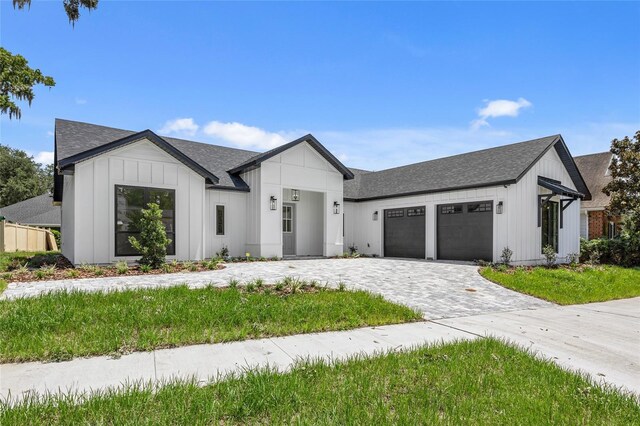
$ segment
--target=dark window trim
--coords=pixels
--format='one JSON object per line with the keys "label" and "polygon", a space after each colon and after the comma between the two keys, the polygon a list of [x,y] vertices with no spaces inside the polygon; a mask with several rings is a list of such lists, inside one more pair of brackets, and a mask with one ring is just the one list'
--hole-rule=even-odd
{"label": "dark window trim", "polygon": [[144,192],[144,208],[149,202],[149,190],[157,190],[171,192],[173,193],[174,206],[173,210],[172,225],[173,232],[167,233],[172,235],[172,243],[173,249],[171,252],[167,251],[167,255],[171,256],[175,256],[176,244],[175,238],[176,234],[176,228],[175,224],[176,216],[176,203],[175,190],[171,189],[155,187],[148,187],[133,185],[126,185],[116,184],[114,187],[114,232],[113,236],[114,240],[114,252],[116,257],[136,257],[140,254],[118,254],[118,245],[117,238],[118,234],[138,234],[138,232],[122,231],[117,231],[118,211],[118,206],[117,202],[118,194],[118,188],[127,188],[142,189]]}
{"label": "dark window trim", "polygon": [[[226,216],[225,218],[226,212],[225,205],[221,204],[217,204],[216,207],[216,217],[215,215],[216,223],[216,235],[220,236],[224,236],[225,235],[226,227]],[[219,225],[219,211],[220,207],[222,210],[222,229],[220,232]]]}
{"label": "dark window trim", "polygon": [[[552,218],[554,208],[556,211],[556,219],[554,232],[556,237],[552,245],[556,253],[559,253],[560,225],[559,227],[560,220],[560,216],[561,212],[559,207],[560,203],[556,201],[549,200],[541,208],[543,217],[542,222],[544,222],[544,217],[546,214],[547,227],[541,226],[541,254],[543,252],[545,245],[542,240],[544,235],[550,228],[552,226],[549,222]],[[549,239],[547,236],[547,240]]]}

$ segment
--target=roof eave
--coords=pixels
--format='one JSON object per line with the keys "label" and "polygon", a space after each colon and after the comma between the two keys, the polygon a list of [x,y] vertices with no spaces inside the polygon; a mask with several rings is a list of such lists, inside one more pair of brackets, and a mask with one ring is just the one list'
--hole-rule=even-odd
{"label": "roof eave", "polygon": [[258,156],[254,159],[228,170],[229,174],[235,175],[258,168],[261,163],[301,143],[306,142],[310,144],[320,155],[342,174],[345,180],[350,180],[354,178],[354,174],[329,151],[311,134],[308,134],[304,136]]}
{"label": "roof eave", "polygon": [[483,188],[495,186],[503,186],[517,183],[518,182],[514,179],[499,181],[476,185],[468,185],[445,188],[441,188],[429,190],[424,190],[408,192],[396,194],[376,196],[372,197],[344,198],[345,201],[360,202],[370,201],[382,199],[386,199],[404,197],[427,194],[446,192],[460,190],[464,190],[478,188]]}
{"label": "roof eave", "polygon": [[150,141],[169,154],[203,177],[207,183],[214,184],[219,183],[219,178],[201,166],[193,160],[174,147],[165,140],[150,130],[142,131],[94,148],[79,153],[58,161],[56,165],[60,174],[72,167],[77,163],[118,148],[146,139]]}

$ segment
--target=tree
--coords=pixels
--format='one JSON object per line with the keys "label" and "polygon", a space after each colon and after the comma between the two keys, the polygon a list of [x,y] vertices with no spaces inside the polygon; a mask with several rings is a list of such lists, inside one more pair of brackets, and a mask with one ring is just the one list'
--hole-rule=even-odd
{"label": "tree", "polygon": [[[33,87],[40,84],[50,87],[56,86],[53,78],[45,75],[38,69],[29,68],[27,59],[18,54],[13,54],[0,46],[0,114],[8,114],[10,119],[14,117],[21,119],[21,109],[14,101],[26,100],[30,106],[34,98]],[[63,6],[70,22],[73,26],[80,16],[80,10],[83,6],[88,10],[97,9],[98,0],[63,0]],[[31,5],[31,0],[13,0],[13,6],[22,9]]]}
{"label": "tree", "polygon": [[635,133],[633,140],[626,136],[622,140],[614,139],[611,143],[611,152],[613,156],[609,169],[612,179],[603,189],[603,192],[611,197],[608,209],[609,212],[616,215],[625,215],[629,214],[640,215],[640,130]]}
{"label": "tree", "polygon": [[[80,15],[80,8],[83,7],[89,10],[96,9],[98,4],[98,0],[63,0],[63,6],[71,24],[73,25],[79,19]],[[31,0],[13,0],[14,9],[16,7],[21,10],[26,6],[31,7]]]}
{"label": "tree", "polygon": [[165,263],[166,252],[167,246],[172,242],[167,237],[166,230],[162,220],[162,211],[157,203],[147,203],[147,209],[141,210],[141,216],[137,225],[140,230],[139,238],[130,236],[129,241],[135,250],[137,250],[142,256],[138,262],[141,265],[148,265],[154,268],[158,268]]}
{"label": "tree", "polygon": [[43,84],[49,87],[53,87],[55,83],[52,77],[46,76],[38,69],[33,69],[28,66],[28,62],[22,55],[15,55],[0,46],[0,114],[9,114],[9,118],[15,117],[21,119],[21,109],[13,100],[27,100],[30,106],[34,97],[33,87],[38,84]]}
{"label": "tree", "polygon": [[0,207],[13,204],[45,193],[53,188],[53,169],[52,165],[44,167],[36,162],[22,150],[14,149],[7,146],[0,145]]}

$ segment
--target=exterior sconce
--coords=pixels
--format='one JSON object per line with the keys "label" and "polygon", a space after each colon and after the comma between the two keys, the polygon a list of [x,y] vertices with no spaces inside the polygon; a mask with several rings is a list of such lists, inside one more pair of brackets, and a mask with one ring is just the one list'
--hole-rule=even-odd
{"label": "exterior sconce", "polygon": [[270,210],[274,211],[277,210],[277,199],[275,196],[271,196],[270,199]]}
{"label": "exterior sconce", "polygon": [[299,201],[300,199],[300,191],[296,189],[292,189],[291,192],[291,200],[294,201]]}
{"label": "exterior sconce", "polygon": [[499,201],[496,207],[496,214],[502,214],[503,212],[503,201]]}
{"label": "exterior sconce", "polygon": [[333,206],[333,213],[336,214],[340,214],[340,204],[336,201],[334,201]]}
{"label": "exterior sconce", "polygon": [[373,216],[373,221],[377,221],[378,219],[378,215],[379,215],[378,211],[374,211]]}

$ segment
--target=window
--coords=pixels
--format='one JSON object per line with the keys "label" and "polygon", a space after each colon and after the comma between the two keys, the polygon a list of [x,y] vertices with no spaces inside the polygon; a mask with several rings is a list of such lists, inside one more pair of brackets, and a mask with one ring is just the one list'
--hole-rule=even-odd
{"label": "window", "polygon": [[425,208],[423,207],[419,207],[421,208],[411,208],[407,209],[407,216],[411,217],[412,216],[424,216],[425,214]]}
{"label": "window", "polygon": [[482,212],[491,212],[492,210],[492,203],[488,202],[481,202],[483,203],[478,203],[468,204],[467,207],[469,213]]}
{"label": "window", "polygon": [[609,222],[608,225],[608,238],[614,238],[618,236],[618,230],[617,226],[615,222]]}
{"label": "window", "polygon": [[557,254],[558,250],[558,227],[559,223],[558,216],[558,202],[548,201],[542,208],[542,224],[541,228],[542,232],[542,249],[548,245],[552,245]]}
{"label": "window", "polygon": [[286,233],[291,233],[292,231],[292,225],[293,219],[292,214],[292,206],[283,205],[283,232]]}
{"label": "window", "polygon": [[441,206],[441,214],[455,214],[462,213],[462,205],[445,205]]}
{"label": "window", "polygon": [[216,235],[225,235],[225,206],[223,205],[217,205],[216,208]]}
{"label": "window", "polygon": [[138,225],[141,215],[141,210],[146,208],[148,203],[154,202],[158,204],[162,210],[162,221],[165,227],[167,236],[172,241],[167,248],[167,255],[175,255],[175,190],[152,188],[116,185],[115,190],[115,256],[135,256],[140,254],[129,243],[130,236],[138,237],[140,233]]}
{"label": "window", "polygon": [[387,218],[389,218],[404,217],[404,210],[402,209],[398,209],[394,210],[386,210]]}

